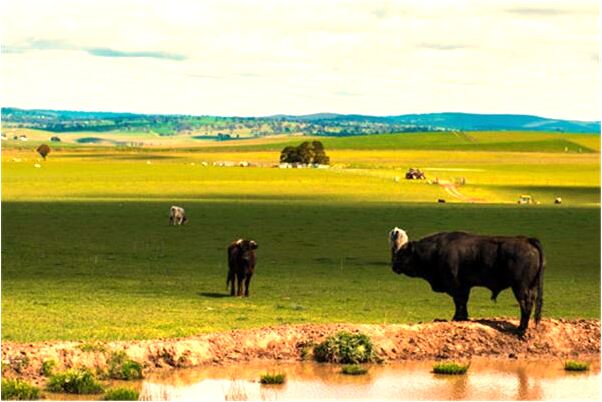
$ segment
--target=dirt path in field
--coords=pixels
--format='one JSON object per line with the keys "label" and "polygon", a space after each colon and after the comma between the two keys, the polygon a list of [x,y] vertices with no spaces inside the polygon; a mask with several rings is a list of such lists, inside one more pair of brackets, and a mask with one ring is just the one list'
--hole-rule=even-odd
{"label": "dirt path in field", "polygon": [[444,180],[438,180],[438,184],[450,195],[455,198],[467,202],[484,202],[483,199],[467,197],[458,190],[456,185],[450,181]]}
{"label": "dirt path in field", "polygon": [[112,352],[123,351],[132,359],[142,363],[147,371],[169,367],[189,367],[206,364],[228,364],[255,359],[298,360],[311,357],[312,346],[338,331],[362,332],[372,339],[378,356],[384,361],[405,360],[468,359],[474,356],[509,359],[574,358],[600,358],[600,320],[543,320],[539,328],[532,328],[523,339],[516,335],[515,326],[519,323],[513,319],[484,319],[466,322],[438,322],[408,325],[400,324],[378,325],[326,324],[307,324],[232,331],[177,339],[137,341],[121,341],[102,343],[58,342],[26,343],[2,342],[2,370],[4,375],[15,376],[32,379],[37,383],[44,381],[40,371],[44,360],[56,360],[58,370],[76,367],[84,367],[105,371],[107,367],[107,360]]}

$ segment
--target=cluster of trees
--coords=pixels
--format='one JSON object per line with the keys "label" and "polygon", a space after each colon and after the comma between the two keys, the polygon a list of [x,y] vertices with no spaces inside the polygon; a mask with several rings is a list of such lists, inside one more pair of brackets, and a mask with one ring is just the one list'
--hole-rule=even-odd
{"label": "cluster of trees", "polygon": [[306,141],[298,146],[287,146],[281,151],[280,160],[281,163],[292,163],[315,164],[329,165],[330,159],[326,154],[323,144],[319,141]]}

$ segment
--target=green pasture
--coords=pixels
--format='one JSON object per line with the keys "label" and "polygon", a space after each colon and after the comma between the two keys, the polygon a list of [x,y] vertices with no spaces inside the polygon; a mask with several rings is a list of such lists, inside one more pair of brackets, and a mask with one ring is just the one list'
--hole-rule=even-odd
{"label": "green pasture", "polygon": [[[467,230],[481,233],[524,234],[541,238],[548,259],[545,277],[544,317],[593,318],[600,316],[600,212],[598,208],[520,208],[516,206],[358,203],[293,201],[190,201],[185,204],[191,223],[178,229],[167,225],[168,202],[52,202],[7,202],[2,207],[2,335],[4,340],[35,341],[58,339],[135,339],[184,336],[202,332],[290,323],[317,322],[407,323],[452,317],[453,301],[446,295],[433,293],[425,281],[395,275],[388,264],[387,233],[395,224],[407,229],[412,239],[440,230]],[[257,269],[248,299],[226,297],[226,245],[240,237],[254,238],[259,244]],[[508,289],[493,304],[486,290],[476,288],[468,307],[472,317],[518,316],[518,305]]]}
{"label": "green pasture", "polygon": [[501,132],[442,132],[420,133],[403,133],[340,137],[301,137],[265,139],[261,142],[248,144],[241,141],[231,141],[219,145],[203,144],[202,149],[207,152],[211,151],[220,152],[227,149],[238,151],[259,151],[263,150],[278,151],[289,145],[297,145],[304,140],[318,140],[322,142],[326,149],[385,150],[405,149],[414,150],[488,151],[521,152],[590,153],[600,151],[600,136],[596,134],[575,134],[553,133],[523,132]]}
{"label": "green pasture", "polygon": [[[515,203],[520,194],[529,194],[543,204],[551,204],[556,197],[562,197],[564,205],[598,205],[600,201],[600,164],[598,154],[535,153],[401,150],[333,150],[329,152],[334,166],[329,169],[281,169],[272,167],[278,159],[278,152],[260,151],[187,152],[179,150],[142,152],[105,149],[90,149],[56,150],[44,161],[32,150],[7,150],[3,152],[2,164],[3,170],[2,187],[4,200],[136,200],[163,199],[170,202],[205,199],[244,200],[302,200],[374,202],[434,202],[442,198],[449,202],[459,201],[434,182],[440,180],[456,182],[462,180],[467,184],[457,186],[462,195],[489,203]],[[405,171],[411,166],[423,169],[429,181],[409,181],[404,179]],[[214,161],[247,161],[262,167],[213,167]]]}
{"label": "green pasture", "polygon": [[[405,228],[412,239],[442,230],[462,230],[493,234],[521,234],[540,238],[546,254],[544,317],[595,318],[600,316],[600,165],[598,153],[576,152],[453,151],[418,149],[330,149],[333,169],[281,169],[268,167],[277,161],[279,151],[248,149],[214,151],[177,149],[123,150],[80,147],[57,149],[43,162],[26,143],[2,148],[2,339],[19,341],[140,339],[184,336],[205,332],[279,324],[317,322],[408,323],[452,317],[454,304],[449,296],[433,293],[426,282],[394,274],[390,268],[386,234],[394,225]],[[257,269],[248,299],[228,297],[225,289],[227,244],[241,237],[254,238],[259,244]],[[472,293],[469,310],[472,317],[518,317],[518,305],[508,289],[493,303],[487,290],[476,288]],[[409,166],[423,167],[429,179],[466,179],[466,185],[457,187],[461,193],[484,202],[471,204],[455,199],[437,184],[402,179]],[[174,204],[185,207],[191,222],[178,228],[168,226],[168,208]],[[212,161],[251,161],[261,167],[212,167]],[[531,194],[542,205],[515,205],[518,194]],[[563,205],[552,205],[555,196],[563,197]],[[484,132],[482,142],[496,140]],[[517,134],[516,143],[527,137]]]}

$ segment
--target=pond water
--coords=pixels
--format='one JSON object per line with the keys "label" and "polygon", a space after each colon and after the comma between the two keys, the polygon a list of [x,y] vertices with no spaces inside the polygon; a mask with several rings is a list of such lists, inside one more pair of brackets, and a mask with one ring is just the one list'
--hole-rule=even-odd
{"label": "pond water", "polygon": [[[532,361],[473,359],[467,375],[453,376],[438,375],[431,373],[433,362],[401,362],[378,365],[370,365],[368,374],[359,376],[344,375],[340,373],[341,366],[309,362],[295,363],[280,363],[260,361],[226,366],[213,366],[190,369],[169,370],[151,374],[140,382],[114,382],[112,386],[125,386],[139,389],[141,400],[193,400],[197,401],[242,400],[366,400],[505,400],[600,400],[600,360],[593,361],[589,371],[580,373],[564,372],[562,360],[550,360]],[[287,381],[282,385],[261,385],[258,380],[263,373],[286,373]],[[74,399],[66,395],[52,394],[49,399]],[[101,396],[89,396],[97,400]]]}
{"label": "pond water", "polygon": [[[590,371],[582,373],[568,373],[563,370],[563,361],[500,361],[484,360],[473,360],[467,374],[459,376],[436,375],[431,373],[433,362],[402,362],[383,365],[372,365],[367,375],[359,376],[348,376],[340,373],[340,365],[307,363],[269,364],[262,362],[239,364],[235,366],[211,367],[173,371],[150,376],[141,385],[141,400],[300,400],[316,399],[347,400],[371,399],[386,400],[501,400],[600,399],[600,361],[593,362]],[[283,385],[261,385],[258,381],[259,377],[266,372],[282,372],[287,374],[287,382]]]}

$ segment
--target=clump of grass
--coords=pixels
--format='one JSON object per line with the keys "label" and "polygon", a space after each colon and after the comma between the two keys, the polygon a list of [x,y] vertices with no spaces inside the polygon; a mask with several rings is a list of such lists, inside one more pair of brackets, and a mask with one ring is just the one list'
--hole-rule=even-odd
{"label": "clump of grass", "polygon": [[92,342],[90,343],[83,343],[79,345],[78,344],[78,348],[84,352],[103,352],[107,351],[105,345],[100,342]]}
{"label": "clump of grass", "polygon": [[18,355],[20,356],[16,356],[9,359],[10,365],[10,366],[14,371],[18,373],[22,373],[25,368],[29,366],[30,362],[30,360],[28,356],[24,355]]}
{"label": "clump of grass", "polygon": [[359,365],[355,364],[350,364],[352,365],[346,365],[342,367],[341,372],[342,374],[351,375],[363,375],[367,373],[368,369]]}
{"label": "clump of grass", "polygon": [[296,347],[299,352],[300,356],[302,360],[307,360],[311,358],[313,354],[313,349],[315,345],[313,341],[301,341],[297,343]]}
{"label": "clump of grass", "polygon": [[53,370],[57,364],[58,363],[54,360],[44,360],[42,364],[41,373],[46,377],[48,377],[52,375]]}
{"label": "clump of grass", "polygon": [[260,383],[263,384],[283,384],[286,380],[286,375],[283,373],[277,373],[271,374],[272,373],[267,373],[260,376]]}
{"label": "clump of grass", "polygon": [[375,355],[372,342],[369,337],[361,333],[353,334],[343,331],[329,337],[323,342],[316,346],[313,353],[315,360],[319,362],[330,362],[348,364],[356,364],[375,360]]}
{"label": "clump of grass", "polygon": [[93,373],[86,369],[80,369],[78,370],[71,370],[53,375],[49,380],[47,387],[48,391],[60,393],[85,394],[94,394],[103,392],[103,386],[98,382]]}
{"label": "clump of grass", "polygon": [[11,368],[9,363],[2,362],[1,365],[1,371],[2,375],[4,375],[9,372],[10,368]]}
{"label": "clump of grass", "polygon": [[433,372],[436,374],[459,375],[466,373],[470,365],[468,364],[461,364],[453,362],[442,362],[440,363],[436,363],[433,367]]}
{"label": "clump of grass", "polygon": [[135,401],[139,399],[139,392],[133,389],[120,387],[107,390],[102,400],[111,401]]}
{"label": "clump of grass", "polygon": [[2,379],[1,386],[1,400],[35,400],[40,399],[40,390],[39,388],[19,379]]}
{"label": "clump of grass", "polygon": [[564,369],[567,371],[585,371],[589,370],[590,364],[591,363],[581,361],[573,360],[567,360],[564,365]]}
{"label": "clump of grass", "polygon": [[300,352],[300,356],[302,360],[306,360],[310,358],[312,355],[312,347],[310,346],[305,346],[301,348]]}
{"label": "clump of grass", "polygon": [[108,371],[108,376],[113,379],[130,380],[139,379],[143,378],[142,369],[141,364],[128,358],[127,354],[122,351],[112,353],[112,354],[108,361],[109,368]]}

